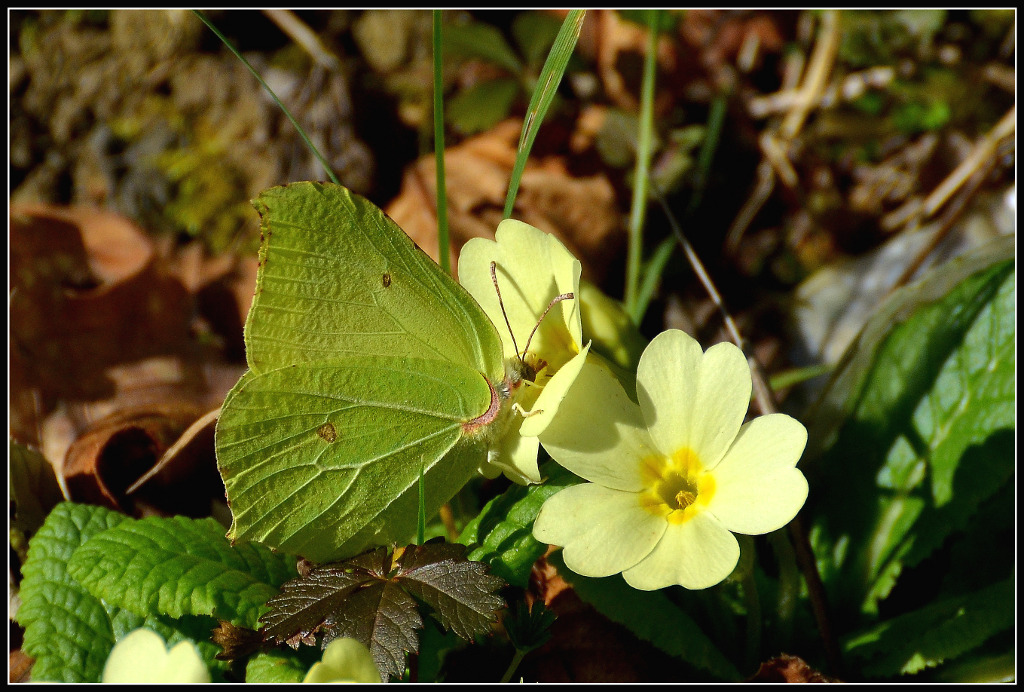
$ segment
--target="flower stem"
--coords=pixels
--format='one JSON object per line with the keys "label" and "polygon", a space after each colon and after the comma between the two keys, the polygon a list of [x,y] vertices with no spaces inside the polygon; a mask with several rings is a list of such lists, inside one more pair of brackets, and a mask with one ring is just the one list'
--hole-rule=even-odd
{"label": "flower stem", "polygon": [[526,652],[516,648],[513,658],[499,683],[506,683],[510,682],[513,675],[525,656]]}
{"label": "flower stem", "polygon": [[643,230],[648,200],[648,189],[651,152],[653,148],[653,111],[655,78],[657,65],[658,27],[661,10],[649,10],[648,43],[642,81],[638,140],[634,178],[634,186],[629,225],[629,242],[627,254],[626,283],[624,294],[626,308],[635,323],[639,323],[642,317],[638,312],[638,295],[640,288],[640,269],[643,246]]}
{"label": "flower stem", "polygon": [[762,621],[762,611],[753,569],[745,570],[742,584],[744,601],[746,608],[746,642],[745,661],[749,669],[756,667],[760,659],[760,652]]}

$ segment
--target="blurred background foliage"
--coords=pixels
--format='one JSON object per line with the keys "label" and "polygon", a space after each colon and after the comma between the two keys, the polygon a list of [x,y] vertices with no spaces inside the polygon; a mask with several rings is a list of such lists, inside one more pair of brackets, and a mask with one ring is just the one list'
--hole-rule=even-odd
{"label": "blurred background foliage", "polygon": [[[1012,667],[1012,623],[1005,622],[1015,518],[1011,433],[1002,383],[1015,371],[1013,336],[1015,197],[1015,10],[926,10],[883,11],[668,10],[659,14],[651,181],[706,265],[759,362],[789,383],[778,390],[783,409],[809,422],[810,529],[837,628],[854,678],[1003,679]],[[36,493],[40,464],[50,463],[77,498],[134,513],[223,514],[205,411],[216,408],[244,368],[241,328],[251,297],[260,227],[248,200],[272,184],[327,177],[289,122],[239,61],[188,11],[16,10],[9,14],[11,261],[11,436],[42,454],[18,451],[12,494]],[[294,113],[343,183],[383,207],[423,248],[435,248],[430,12],[416,10],[220,11],[208,14]],[[642,12],[589,11],[574,55],[523,176],[514,215],[561,238],[584,264],[584,277],[614,299],[623,297],[626,233],[638,143],[640,91],[650,16]],[[492,233],[501,215],[524,112],[564,12],[445,11],[445,164],[454,254],[467,238]],[[576,601],[559,611],[562,633],[523,661],[526,679],[669,679],[680,675],[679,658],[659,658],[629,632]],[[645,260],[656,287],[638,330],[610,327],[636,345],[665,328],[683,328],[707,345],[727,338],[718,311],[673,243],[670,222],[652,203],[645,230]],[[805,601],[791,618],[765,630],[819,667],[825,662]],[[19,556],[45,507],[26,499],[11,545]],[[463,522],[504,487],[481,481],[461,497]],[[173,459],[156,470],[154,492],[130,497],[124,491],[174,445]],[[714,625],[708,606],[691,595],[669,594],[669,602]],[[983,393],[990,405],[960,416],[956,386]],[[786,592],[786,575],[759,572],[765,602]],[[467,678],[490,661],[487,651],[450,658]],[[549,603],[561,587],[551,568],[530,578]],[[898,647],[925,631],[932,657]],[[585,651],[564,645],[572,632],[587,632],[595,644]],[[955,454],[935,432],[943,419],[954,428]],[[1000,368],[978,370],[970,364],[998,355]],[[948,279],[915,283],[940,264]],[[615,589],[579,583],[596,600]],[[763,676],[797,674],[777,663]],[[884,397],[892,381],[905,399]],[[876,546],[871,558],[850,550]],[[948,314],[972,316],[946,325]]]}

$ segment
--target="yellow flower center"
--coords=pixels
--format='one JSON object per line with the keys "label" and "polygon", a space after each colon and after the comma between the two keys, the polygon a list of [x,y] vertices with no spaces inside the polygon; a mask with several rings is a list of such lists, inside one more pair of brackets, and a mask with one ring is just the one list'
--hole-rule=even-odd
{"label": "yellow flower center", "polygon": [[643,460],[642,473],[647,489],[640,494],[640,504],[645,509],[674,523],[682,523],[695,516],[707,506],[714,494],[715,484],[713,475],[705,470],[696,453],[688,448],[682,448],[670,457],[649,457]]}

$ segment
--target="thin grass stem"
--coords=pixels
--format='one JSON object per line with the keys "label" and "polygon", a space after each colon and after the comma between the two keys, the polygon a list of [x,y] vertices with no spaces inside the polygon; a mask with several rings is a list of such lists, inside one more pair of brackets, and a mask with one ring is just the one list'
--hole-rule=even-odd
{"label": "thin grass stem", "polygon": [[304,130],[298,122],[269,86],[252,66],[229,41],[208,19],[200,10],[192,10],[198,17],[250,71],[271,97],[294,126],[308,148],[317,159],[332,182],[339,185],[341,184],[326,160],[309,138]]}
{"label": "thin grass stem", "polygon": [[648,43],[644,66],[641,94],[638,141],[632,203],[630,216],[624,300],[627,310],[634,322],[638,323],[642,316],[639,298],[641,261],[643,250],[643,229],[645,221],[650,177],[650,159],[653,148],[653,106],[657,60],[658,26],[661,10],[650,10],[648,17]]}
{"label": "thin grass stem", "polygon": [[433,10],[432,36],[433,40],[433,102],[434,142],[436,177],[436,198],[438,233],[438,252],[439,264],[445,273],[452,275],[449,248],[449,232],[447,210],[446,181],[444,155],[445,150],[443,105],[442,44],[443,35],[441,10]]}

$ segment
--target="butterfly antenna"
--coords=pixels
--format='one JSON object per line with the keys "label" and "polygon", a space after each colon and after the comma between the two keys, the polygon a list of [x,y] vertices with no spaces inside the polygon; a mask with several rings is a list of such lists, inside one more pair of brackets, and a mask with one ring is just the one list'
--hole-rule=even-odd
{"label": "butterfly antenna", "polygon": [[499,306],[505,321],[517,355],[522,363],[525,365],[522,356],[521,356],[510,324],[504,307],[496,275],[496,261],[490,261],[490,272],[492,280],[499,302]]}
{"label": "butterfly antenna", "polygon": [[570,292],[568,293],[560,294],[552,299],[535,325],[535,326],[528,339],[525,350],[529,350],[529,345],[543,320],[554,305],[564,300],[575,298],[574,293]]}

